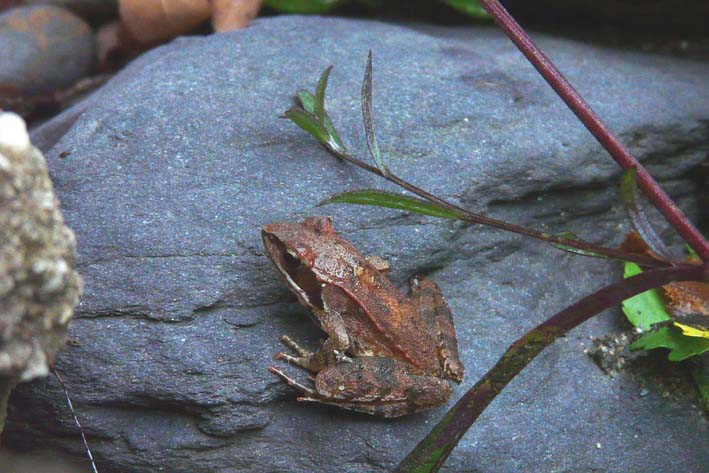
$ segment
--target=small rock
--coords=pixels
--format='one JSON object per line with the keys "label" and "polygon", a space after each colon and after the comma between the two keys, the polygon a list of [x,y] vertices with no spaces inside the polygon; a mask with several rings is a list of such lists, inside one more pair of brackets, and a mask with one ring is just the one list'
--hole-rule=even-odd
{"label": "small rock", "polygon": [[103,23],[118,16],[118,0],[22,0],[23,5],[51,5],[67,9],[80,16],[90,23],[95,24]]}
{"label": "small rock", "polygon": [[0,15],[0,42],[3,46],[0,50],[0,86],[7,88],[15,88],[27,94],[41,94],[67,87],[90,73],[95,56],[95,40],[89,25],[80,18],[65,9],[51,6],[19,7],[10,9]]}

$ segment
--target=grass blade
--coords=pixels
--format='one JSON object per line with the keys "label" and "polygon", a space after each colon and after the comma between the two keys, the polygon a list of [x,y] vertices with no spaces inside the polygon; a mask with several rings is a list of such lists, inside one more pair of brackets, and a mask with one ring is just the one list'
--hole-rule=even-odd
{"label": "grass blade", "polygon": [[324,102],[325,98],[325,93],[327,86],[329,76],[333,66],[331,65],[325,69],[317,83],[316,92],[314,99],[314,113],[318,118],[321,123],[325,120]]}
{"label": "grass blade", "polygon": [[368,60],[362,85],[361,96],[361,106],[367,143],[369,151],[377,166],[385,177],[390,174],[381,156],[373,126],[372,113],[372,51],[370,50],[368,56]]}
{"label": "grass blade", "polygon": [[297,92],[297,97],[300,102],[301,107],[309,113],[314,114],[314,108],[315,98],[313,94],[307,91],[302,90]]}
{"label": "grass blade", "polygon": [[[584,250],[559,243],[552,243],[556,248],[569,253],[590,257],[601,258],[607,259],[607,256],[588,250]],[[564,238],[570,240],[580,240],[578,236],[572,232],[568,231],[564,231],[554,235],[561,238]]]}
{"label": "grass blade", "polygon": [[301,128],[313,136],[324,145],[330,142],[330,136],[326,129],[318,120],[316,116],[302,108],[298,107],[293,107],[284,113],[287,118],[288,118]]}
{"label": "grass blade", "polygon": [[457,212],[427,201],[417,198],[380,190],[370,189],[371,190],[350,191],[337,194],[320,203],[322,205],[336,203],[345,203],[363,205],[369,205],[397,209],[419,214],[442,218],[455,219],[461,219],[461,214]]}
{"label": "grass blade", "polygon": [[703,267],[696,265],[685,265],[676,267],[651,270],[605,287],[587,296],[559,312],[515,341],[495,365],[454,405],[431,431],[408,455],[395,469],[394,473],[432,473],[438,471],[465,433],[491,402],[518,373],[545,348],[558,338],[588,319],[608,308],[615,306],[623,300],[650,289],[661,286],[673,281],[702,280],[705,276]]}
{"label": "grass blade", "polygon": [[642,239],[655,254],[667,259],[671,259],[671,253],[658,234],[650,222],[648,217],[641,204],[637,183],[637,170],[633,167],[626,170],[622,175],[620,189],[621,198],[622,202],[632,226]]}

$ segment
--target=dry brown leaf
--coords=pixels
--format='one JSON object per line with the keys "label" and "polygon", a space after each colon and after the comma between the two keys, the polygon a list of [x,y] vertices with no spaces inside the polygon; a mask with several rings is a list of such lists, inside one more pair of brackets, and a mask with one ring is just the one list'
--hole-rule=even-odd
{"label": "dry brown leaf", "polygon": [[229,31],[245,27],[253,18],[257,16],[261,4],[261,0],[213,0],[213,8],[212,21],[213,29],[217,32]]}
{"label": "dry brown leaf", "polygon": [[[689,281],[672,283],[661,287],[667,302],[666,308],[685,335],[709,338],[709,284],[702,282],[694,282]],[[649,247],[636,231],[629,231],[620,247],[621,250],[632,253],[641,254],[655,258],[659,257],[651,251]],[[699,262],[688,259],[688,263]]]}
{"label": "dry brown leaf", "polygon": [[124,23],[134,37],[143,44],[156,43],[189,32],[211,17],[213,3],[209,0],[119,0],[119,10]]}

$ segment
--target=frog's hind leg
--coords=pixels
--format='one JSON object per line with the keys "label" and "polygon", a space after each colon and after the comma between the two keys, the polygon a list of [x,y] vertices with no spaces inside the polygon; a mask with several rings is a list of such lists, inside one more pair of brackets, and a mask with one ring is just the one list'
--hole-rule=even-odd
{"label": "frog's hind leg", "polygon": [[455,329],[452,315],[449,307],[443,297],[439,287],[432,281],[414,276],[409,282],[411,290],[411,298],[417,311],[436,335],[438,350],[445,377],[460,384],[464,374],[464,367],[460,359]]}

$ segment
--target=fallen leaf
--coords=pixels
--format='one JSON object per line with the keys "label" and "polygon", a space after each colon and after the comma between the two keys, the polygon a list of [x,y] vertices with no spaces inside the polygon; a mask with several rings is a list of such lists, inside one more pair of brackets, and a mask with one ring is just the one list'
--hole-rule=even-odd
{"label": "fallen leaf", "polygon": [[213,0],[213,6],[212,21],[213,29],[217,32],[229,31],[245,27],[258,14],[261,4],[261,0]]}
{"label": "fallen leaf", "polygon": [[134,38],[144,44],[156,43],[189,32],[210,18],[212,11],[212,2],[208,0],[119,0],[119,9],[122,20]]}

